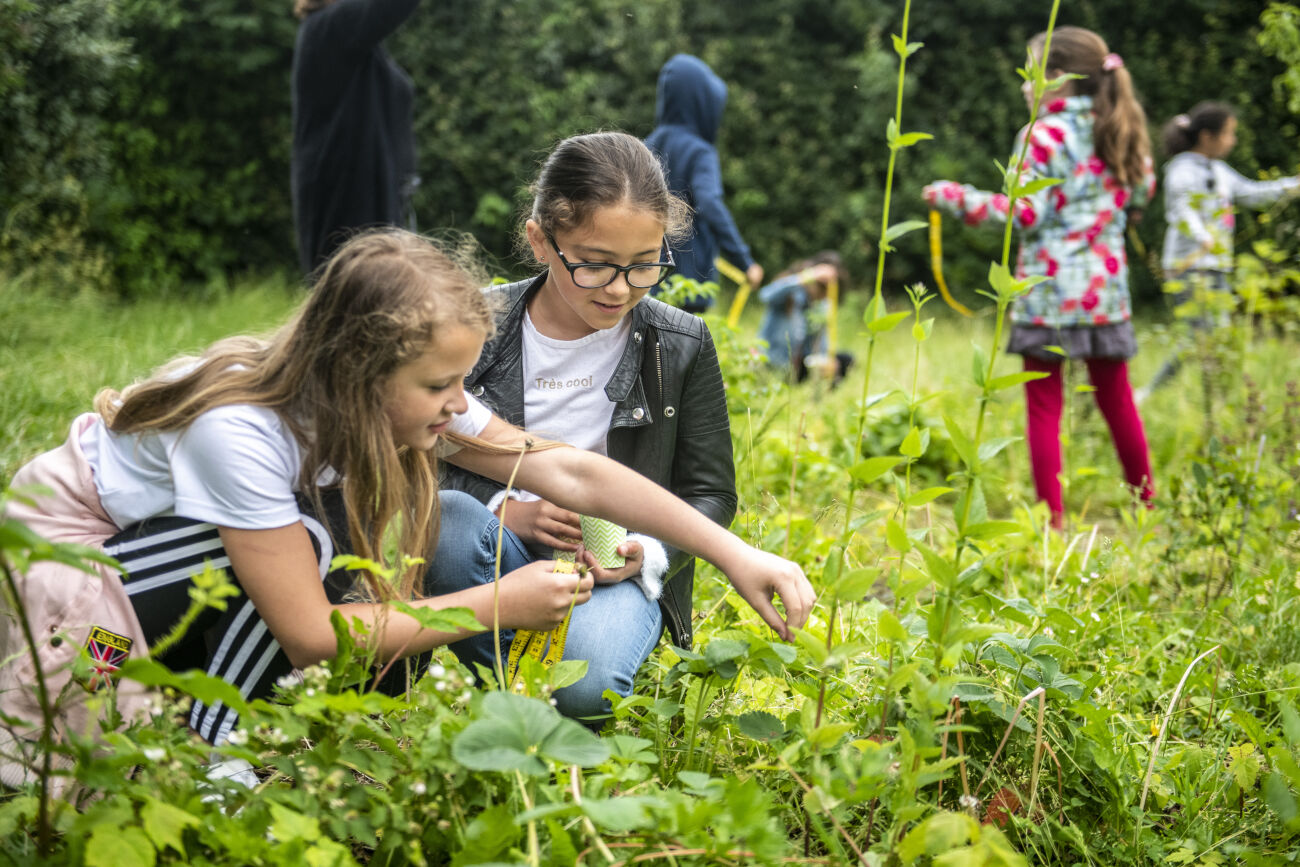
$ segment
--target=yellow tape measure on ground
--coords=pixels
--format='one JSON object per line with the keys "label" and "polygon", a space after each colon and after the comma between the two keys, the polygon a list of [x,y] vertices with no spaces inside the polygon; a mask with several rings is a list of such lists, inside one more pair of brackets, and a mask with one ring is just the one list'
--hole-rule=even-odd
{"label": "yellow tape measure on ground", "polygon": [[938,210],[933,209],[929,211],[929,237],[932,269],[936,284],[944,301],[953,309],[965,316],[970,317],[974,316],[972,311],[952,296],[943,275],[942,246],[942,232],[941,215]]}
{"label": "yellow tape measure on ground", "polygon": [[[507,661],[506,680],[508,684],[513,684],[517,674],[520,661],[526,655],[538,660],[544,668],[548,669],[562,659],[572,612],[572,603],[569,611],[558,627],[548,631],[517,630],[511,644]],[[568,560],[557,557],[554,564],[554,571],[560,573],[575,573],[576,564],[571,553]]]}
{"label": "yellow tape measure on ground", "polygon": [[737,291],[728,313],[727,323],[730,328],[737,328],[742,313],[752,289],[745,272],[719,256],[715,261],[715,265],[720,273],[737,284]]}

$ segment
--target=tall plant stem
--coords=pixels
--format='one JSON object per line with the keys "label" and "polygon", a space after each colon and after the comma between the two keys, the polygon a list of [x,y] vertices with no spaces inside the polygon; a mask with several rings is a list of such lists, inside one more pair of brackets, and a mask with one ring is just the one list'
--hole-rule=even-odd
{"label": "tall plant stem", "polygon": [[4,557],[0,555],[0,568],[3,572],[7,592],[10,596],[32,661],[36,680],[37,695],[41,713],[41,730],[38,742],[41,758],[41,769],[39,775],[39,793],[37,832],[38,853],[44,858],[49,854],[51,842],[50,807],[50,778],[52,771],[52,762],[54,710],[26,607],[10,564]]}
{"label": "tall plant stem", "polygon": [[[1014,165],[1004,178],[1004,188],[1007,193],[1008,207],[1002,247],[1001,265],[1004,269],[1009,268],[1016,204],[1020,197],[1017,193],[1030,140],[1039,116],[1040,103],[1044,91],[1039,80],[1046,75],[1046,66],[1061,0],[1053,0],[1043,48],[1038,63],[1043,76],[1036,76],[1031,118]],[[998,292],[997,311],[993,343],[985,373],[983,390],[978,402],[977,420],[973,443],[977,450],[982,441],[988,405],[992,396],[990,385],[1001,345],[1006,313],[1012,299],[1005,292]],[[960,533],[953,556],[954,570],[959,571],[965,540],[964,530],[968,520],[977,476],[972,472],[961,508]]]}

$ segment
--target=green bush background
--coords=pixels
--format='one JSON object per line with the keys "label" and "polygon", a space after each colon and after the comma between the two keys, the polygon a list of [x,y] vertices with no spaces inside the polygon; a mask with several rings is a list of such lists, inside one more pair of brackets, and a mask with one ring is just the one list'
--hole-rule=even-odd
{"label": "green bush background", "polygon": [[[510,254],[522,189],[553,142],[575,132],[617,127],[642,136],[652,128],[656,72],[678,50],[700,55],[731,84],[720,144],[731,210],[768,270],[819,247],[838,247],[859,274],[872,272],[887,151],[883,144],[896,79],[889,34],[899,29],[902,4],[873,0],[775,0],[685,4],[663,0],[431,0],[420,7],[389,47],[416,82],[421,176],[416,208],[422,227],[470,230],[504,273],[519,267]],[[295,267],[289,190],[290,70],[296,25],[287,0],[6,0],[0,14],[0,269],[56,290],[92,284],[133,298],[183,287],[223,285],[231,275]],[[1241,140],[1231,162],[1248,174],[1267,168],[1295,171],[1296,120],[1273,82],[1286,68],[1256,45],[1264,2],[1188,0],[1155,4],[1099,0],[1064,3],[1060,23],[1094,27],[1126,58],[1154,127],[1201,98],[1227,99],[1241,109]],[[910,30],[926,47],[910,61],[904,128],[933,132],[936,140],[909,152],[899,166],[896,218],[921,216],[920,185],[940,175],[990,187],[1024,113],[1016,74],[1026,39],[1045,25],[1049,4],[986,0],[977,4],[917,3]],[[954,227],[949,232],[950,282],[966,296],[980,286],[997,236]],[[890,288],[928,276],[924,233],[904,237],[885,277]],[[1163,227],[1158,205],[1139,228],[1148,249],[1156,245]],[[1133,268],[1137,295],[1148,300],[1159,294],[1146,268]],[[1293,227],[1276,222],[1261,229],[1284,240]]]}

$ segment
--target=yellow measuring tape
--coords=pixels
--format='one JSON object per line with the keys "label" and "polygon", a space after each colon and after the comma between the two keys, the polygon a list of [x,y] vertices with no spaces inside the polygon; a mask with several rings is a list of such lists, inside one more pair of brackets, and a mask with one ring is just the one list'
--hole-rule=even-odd
{"label": "yellow measuring tape", "polygon": [[723,258],[719,257],[715,259],[715,265],[721,274],[736,283],[738,288],[728,313],[727,323],[729,327],[734,329],[738,327],[740,317],[751,292],[752,288],[744,272]]}
{"label": "yellow measuring tape", "polygon": [[838,277],[833,277],[827,286],[828,314],[826,326],[827,338],[827,354],[829,358],[834,359],[836,355],[836,351],[838,344],[838,329],[837,324],[838,318],[839,292]]}
{"label": "yellow measuring tape", "polygon": [[[562,622],[550,631],[516,630],[508,655],[506,675],[507,684],[513,684],[517,674],[520,661],[526,655],[538,660],[544,668],[548,669],[562,659],[573,608],[572,600],[569,610]],[[572,553],[568,553],[569,559],[556,558],[554,565],[554,573],[574,573],[577,569]]]}
{"label": "yellow measuring tape", "polygon": [[973,317],[975,313],[953,297],[944,279],[942,267],[942,234],[941,215],[938,210],[932,208],[929,212],[929,238],[932,270],[935,278],[936,284],[944,301],[953,309],[967,317]]}

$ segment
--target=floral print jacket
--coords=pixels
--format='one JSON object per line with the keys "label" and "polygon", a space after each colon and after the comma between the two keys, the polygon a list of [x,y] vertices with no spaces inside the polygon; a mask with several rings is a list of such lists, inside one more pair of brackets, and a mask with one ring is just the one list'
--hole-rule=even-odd
{"label": "floral print jacket", "polygon": [[[1017,201],[1015,224],[1022,234],[1016,269],[1017,276],[1042,275],[1049,277],[1013,304],[1010,316],[1015,324],[1059,328],[1089,327],[1126,322],[1132,317],[1124,234],[1127,223],[1126,208],[1145,205],[1154,193],[1155,175],[1149,161],[1138,188],[1124,187],[1094,151],[1092,96],[1073,96],[1049,101],[1034,127],[1026,155],[1022,182],[1040,177],[1061,179],[1061,183],[1047,187]],[[932,205],[962,217],[967,224],[1004,223],[1008,213],[1008,197],[951,181],[938,181],[925,187],[924,197]],[[1019,155],[1027,130],[1023,128],[1017,137],[1014,153]]]}

